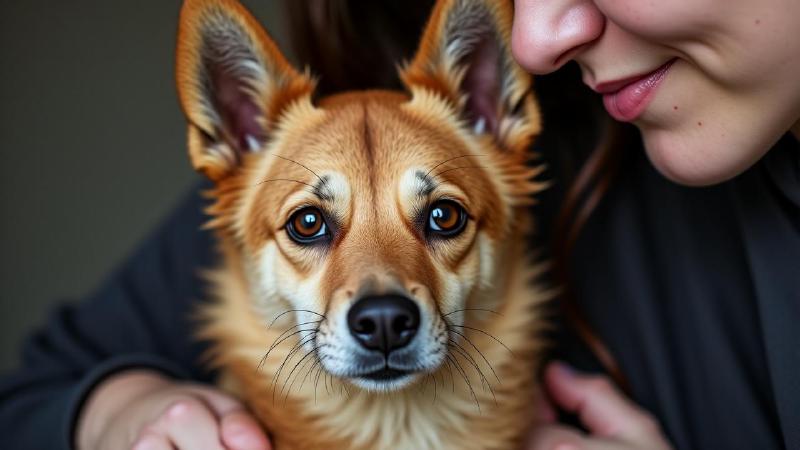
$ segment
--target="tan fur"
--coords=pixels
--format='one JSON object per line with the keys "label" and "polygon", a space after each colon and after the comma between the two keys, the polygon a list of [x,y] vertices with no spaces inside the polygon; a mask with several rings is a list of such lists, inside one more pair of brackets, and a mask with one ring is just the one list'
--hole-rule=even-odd
{"label": "tan fur", "polygon": [[[535,377],[544,345],[541,335],[546,324],[541,308],[548,295],[533,283],[542,267],[531,264],[525,243],[532,226],[527,214],[532,195],[544,186],[533,180],[541,169],[529,167],[527,149],[539,129],[539,114],[529,90],[530,80],[511,60],[506,47],[502,48],[503,79],[496,133],[473,134],[461,114],[467,98],[459,91],[466,70],[447,52],[457,47],[442,48],[447,32],[480,12],[507,48],[511,7],[502,0],[445,0],[438,2],[416,58],[403,72],[408,93],[374,91],[342,94],[313,103],[310,78],[292,69],[246,11],[232,0],[188,0],[183,8],[178,51],[178,82],[183,107],[190,122],[190,153],[194,166],[216,181],[209,225],[220,237],[222,261],[211,274],[213,303],[201,311],[200,337],[213,342],[209,361],[223,373],[223,386],[240,396],[270,431],[277,449],[515,449],[532,423]],[[299,329],[297,309],[307,309],[332,317],[347,308],[365,285],[378,292],[397,287],[413,296],[427,314],[440,318],[458,309],[472,309],[449,317],[465,327],[448,332],[454,342],[445,363],[396,392],[369,392],[328,374],[314,351],[308,351],[291,331]],[[238,153],[208,107],[200,79],[203,25],[221,15],[247,36],[246,50],[263,64],[265,79],[247,89],[259,105],[269,138],[258,152]],[[460,237],[433,243],[421,238],[410,215],[419,200],[406,192],[413,170],[431,171],[441,189],[464,204],[472,219]],[[283,228],[290,213],[301,205],[322,203],[307,191],[321,173],[336,194],[326,208],[334,212],[343,230],[325,251],[310,250],[292,243]]]}

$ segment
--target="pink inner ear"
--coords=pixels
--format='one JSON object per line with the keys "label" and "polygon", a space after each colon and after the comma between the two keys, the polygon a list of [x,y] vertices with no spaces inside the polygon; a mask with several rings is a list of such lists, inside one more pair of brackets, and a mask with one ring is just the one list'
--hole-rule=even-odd
{"label": "pink inner ear", "polygon": [[[497,43],[491,34],[487,34],[466,57],[463,63],[468,66],[462,85],[463,91],[469,95],[466,105],[466,112],[469,122],[475,129],[484,128],[480,131],[492,134],[496,134],[498,126],[498,103],[500,96],[501,73],[500,54]],[[483,126],[479,123],[483,119]]]}
{"label": "pink inner ear", "polygon": [[211,70],[213,90],[213,96],[216,109],[223,123],[223,136],[228,143],[236,148],[239,153],[259,151],[266,139],[265,131],[258,121],[258,117],[263,114],[260,107],[256,104],[251,96],[245,90],[245,85],[242,80],[222,68],[216,67]]}

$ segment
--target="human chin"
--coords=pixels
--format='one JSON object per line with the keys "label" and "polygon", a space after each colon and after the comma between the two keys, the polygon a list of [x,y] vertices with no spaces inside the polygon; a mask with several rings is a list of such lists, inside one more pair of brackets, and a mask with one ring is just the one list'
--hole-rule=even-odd
{"label": "human chin", "polygon": [[688,186],[708,186],[726,181],[745,171],[764,155],[771,145],[757,142],[747,136],[735,136],[739,133],[727,134],[710,125],[704,129],[700,127],[679,127],[668,129],[640,126],[647,155],[653,165],[660,173],[673,182]]}
{"label": "human chin", "polygon": [[647,155],[656,169],[667,178],[679,184],[691,186],[704,186],[723,182],[743,172],[763,156],[781,135],[779,114],[767,107],[772,102],[763,96],[744,96],[737,90],[721,84],[695,66],[678,60],[660,87],[655,97],[646,110],[634,123],[641,131]]}

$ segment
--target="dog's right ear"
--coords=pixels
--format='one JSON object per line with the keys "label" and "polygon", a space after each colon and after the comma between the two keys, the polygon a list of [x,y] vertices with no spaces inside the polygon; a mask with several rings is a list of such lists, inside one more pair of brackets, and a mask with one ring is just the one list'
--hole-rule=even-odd
{"label": "dog's right ear", "polygon": [[492,136],[500,148],[513,153],[526,154],[532,137],[540,130],[540,115],[531,91],[532,79],[513,59],[510,48],[510,35],[513,12],[511,0],[438,0],[427,25],[415,57],[400,73],[406,86],[415,97],[421,91],[431,92],[445,99],[455,108],[460,118],[475,134]]}
{"label": "dog's right ear", "polygon": [[190,157],[194,168],[216,181],[228,175],[238,167],[244,154],[263,149],[281,114],[291,103],[302,97],[310,97],[315,85],[307,74],[301,74],[290,65],[264,30],[242,5],[235,0],[186,0],[181,8],[177,48],[176,77],[181,106],[189,121],[188,141]]}

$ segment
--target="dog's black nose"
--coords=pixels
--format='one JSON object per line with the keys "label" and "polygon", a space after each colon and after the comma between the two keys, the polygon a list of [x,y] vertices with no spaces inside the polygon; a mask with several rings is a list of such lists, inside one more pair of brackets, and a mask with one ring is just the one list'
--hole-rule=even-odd
{"label": "dog's black nose", "polygon": [[368,349],[381,351],[387,355],[393,350],[400,348],[408,344],[416,333],[420,320],[420,314],[418,306],[410,299],[395,295],[371,296],[362,298],[353,305],[348,313],[348,325],[351,333],[362,346]]}

